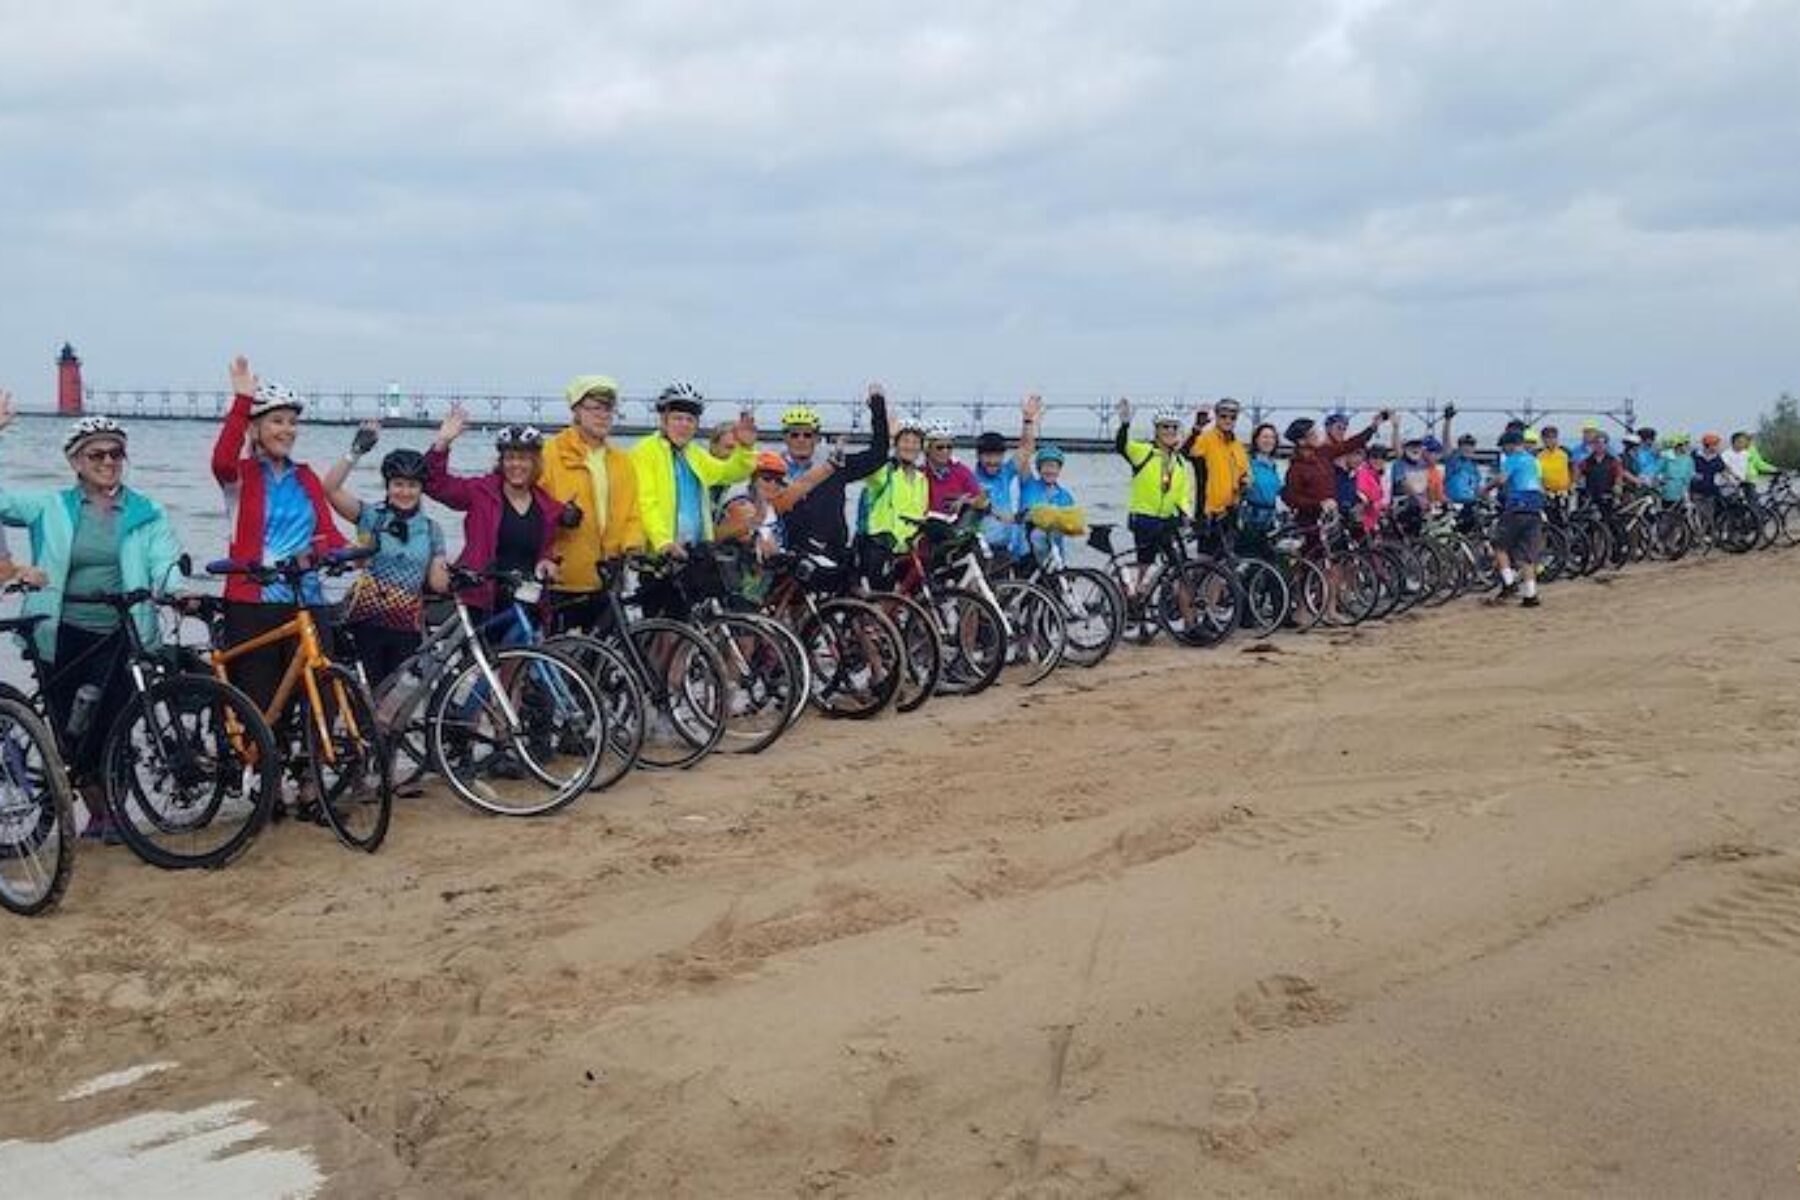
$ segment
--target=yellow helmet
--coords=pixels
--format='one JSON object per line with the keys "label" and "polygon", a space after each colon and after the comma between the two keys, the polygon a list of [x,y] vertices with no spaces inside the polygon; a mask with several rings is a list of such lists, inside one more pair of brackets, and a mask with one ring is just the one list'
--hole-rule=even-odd
{"label": "yellow helmet", "polygon": [[809,406],[799,405],[788,408],[783,412],[780,423],[783,429],[808,429],[817,430],[821,428],[822,422],[817,412]]}

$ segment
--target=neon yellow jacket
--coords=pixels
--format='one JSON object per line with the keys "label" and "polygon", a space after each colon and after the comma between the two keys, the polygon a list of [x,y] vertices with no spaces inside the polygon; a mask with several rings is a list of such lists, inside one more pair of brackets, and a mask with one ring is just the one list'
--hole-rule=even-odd
{"label": "neon yellow jacket", "polygon": [[[638,505],[645,543],[651,551],[659,550],[675,540],[677,504],[673,445],[659,432],[640,440],[630,453],[636,476]],[[692,441],[682,451],[685,460],[705,488],[744,481],[752,474],[755,458],[753,447],[735,446],[729,458],[720,459]],[[711,540],[713,523],[710,503],[702,503],[702,537]]]}
{"label": "neon yellow jacket", "polygon": [[863,531],[872,536],[886,534],[892,537],[897,548],[909,547],[917,537],[920,527],[915,522],[924,520],[929,508],[929,480],[924,470],[903,468],[896,462],[889,462],[870,476],[864,486],[863,496],[867,506]]}
{"label": "neon yellow jacket", "polygon": [[1193,468],[1179,447],[1169,452],[1149,442],[1125,441],[1122,453],[1133,470],[1129,501],[1129,513],[1164,518],[1192,512],[1196,482]]}

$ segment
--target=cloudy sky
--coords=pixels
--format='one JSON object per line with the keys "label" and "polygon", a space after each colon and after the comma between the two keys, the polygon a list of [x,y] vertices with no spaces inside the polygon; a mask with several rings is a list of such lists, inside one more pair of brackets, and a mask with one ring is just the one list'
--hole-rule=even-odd
{"label": "cloudy sky", "polygon": [[1668,423],[1733,423],[1800,383],[1800,75],[1800,4],[1789,0],[1167,0],[851,3],[804,0],[210,3],[197,0],[3,0],[0,25],[0,385],[41,401],[59,342],[74,340],[95,386],[214,385],[240,347],[268,373],[303,386],[551,389],[575,371],[611,371],[636,393],[687,376],[714,394],[841,394],[873,376],[940,399],[1042,388],[1056,395],[1633,395]]}

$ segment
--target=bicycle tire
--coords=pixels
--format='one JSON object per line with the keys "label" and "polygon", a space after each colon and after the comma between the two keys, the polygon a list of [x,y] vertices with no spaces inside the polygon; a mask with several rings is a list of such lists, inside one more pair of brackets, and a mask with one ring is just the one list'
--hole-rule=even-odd
{"label": "bicycle tire", "polygon": [[929,608],[943,655],[943,665],[936,694],[956,696],[973,696],[987,690],[998,680],[1005,661],[1005,622],[997,607],[985,598],[967,589],[949,587],[936,590]]}
{"label": "bicycle tire", "polygon": [[[281,756],[273,734],[255,703],[238,688],[209,675],[166,675],[131,697],[113,724],[102,747],[102,782],[113,823],[125,845],[146,863],[164,869],[214,869],[225,866],[244,852],[268,823],[278,797]],[[213,826],[226,809],[235,822],[212,846],[183,845],[177,838]],[[204,794],[165,797],[145,785],[140,766],[165,783],[200,789]],[[141,723],[145,736],[140,740],[133,735]],[[210,737],[211,745],[196,745]]]}
{"label": "bicycle tire", "polygon": [[385,840],[391,821],[393,794],[391,760],[365,688],[355,674],[341,664],[333,663],[314,669],[315,684],[331,711],[326,715],[327,735],[331,740],[331,763],[322,752],[319,727],[309,697],[303,693],[299,705],[308,759],[308,769],[325,822],[346,847],[374,854]]}
{"label": "bicycle tire", "polygon": [[1244,598],[1240,624],[1257,639],[1268,638],[1287,622],[1292,604],[1292,596],[1286,579],[1274,565],[1258,557],[1246,557],[1236,561],[1236,570]]}
{"label": "bicycle tire", "polygon": [[[1191,647],[1209,648],[1221,644],[1236,631],[1242,606],[1241,591],[1235,573],[1212,559],[1193,559],[1160,578],[1151,600],[1159,625],[1180,644]],[[1190,599],[1184,604],[1181,593],[1185,590]]]}
{"label": "bicycle tire", "polygon": [[703,619],[697,627],[710,638],[725,668],[728,693],[721,749],[729,753],[756,754],[768,748],[792,725],[793,712],[807,703],[810,671],[793,667],[784,639],[766,627],[775,623],[757,615],[725,613]]}
{"label": "bicycle tire", "polygon": [[1058,571],[1046,576],[1042,584],[1062,605],[1068,632],[1065,660],[1081,668],[1091,668],[1108,658],[1124,635],[1126,606],[1124,594],[1109,572],[1090,567],[1064,567]]}
{"label": "bicycle tire", "polygon": [[895,710],[902,713],[913,712],[923,706],[935,692],[942,669],[942,650],[931,615],[916,599],[893,592],[872,592],[863,597],[884,613],[894,625],[901,638],[906,669],[903,681],[894,701]]}
{"label": "bicycle tire", "polygon": [[544,646],[574,661],[593,683],[607,712],[607,741],[588,789],[591,793],[607,790],[638,764],[646,729],[647,707],[643,686],[619,649],[587,634],[565,633],[547,639]]}
{"label": "bicycle tire", "polygon": [[991,584],[996,599],[1008,622],[1009,636],[1007,663],[1002,672],[1003,679],[1016,686],[1033,686],[1052,674],[1063,659],[1067,645],[1066,619],[1056,599],[1041,586],[1020,580],[1008,580]]}
{"label": "bicycle tire", "polygon": [[[646,699],[646,729],[638,760],[644,767],[660,770],[686,770],[703,760],[718,747],[724,732],[725,668],[703,635],[685,623],[665,618],[645,618],[632,623],[629,634],[638,658],[652,670],[653,679],[640,679]],[[680,658],[680,695],[669,687],[669,674]],[[671,648],[659,673],[657,660],[658,638]]]}
{"label": "bicycle tire", "polygon": [[797,631],[811,658],[814,681],[811,704],[829,717],[853,720],[870,719],[895,703],[906,676],[905,649],[897,626],[870,602],[836,596],[819,603],[816,611],[805,614]]}
{"label": "bicycle tire", "polygon": [[0,907],[19,916],[41,916],[60,905],[72,878],[78,842],[72,789],[54,735],[28,701],[9,695],[0,697]]}

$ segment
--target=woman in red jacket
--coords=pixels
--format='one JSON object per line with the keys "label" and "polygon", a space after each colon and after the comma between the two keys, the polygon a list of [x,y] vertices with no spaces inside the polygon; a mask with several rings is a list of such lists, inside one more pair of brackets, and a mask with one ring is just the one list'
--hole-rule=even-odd
{"label": "woman in red jacket", "polygon": [[1308,553],[1321,555],[1325,546],[1319,526],[1326,514],[1337,511],[1335,460],[1365,447],[1381,424],[1391,419],[1392,413],[1384,408],[1366,429],[1357,435],[1335,442],[1328,441],[1322,428],[1310,419],[1302,418],[1291,422],[1286,431],[1287,438],[1293,445],[1293,455],[1283,489],[1283,500],[1295,514],[1297,523],[1305,536]]}
{"label": "woman in red jacket", "polygon": [[[273,565],[281,560],[343,548],[347,543],[333,522],[322,482],[311,468],[291,457],[304,401],[280,384],[261,382],[241,354],[230,366],[234,397],[212,452],[212,472],[223,489],[232,532],[227,556],[238,562]],[[224,638],[229,646],[281,625],[291,617],[295,594],[286,582],[262,585],[245,576],[229,576],[225,589]],[[231,665],[232,680],[262,707],[270,702],[298,645],[290,641],[245,655]],[[310,606],[324,603],[317,575],[311,573],[301,579],[299,599]],[[329,628],[322,621],[320,631],[329,652]]]}

